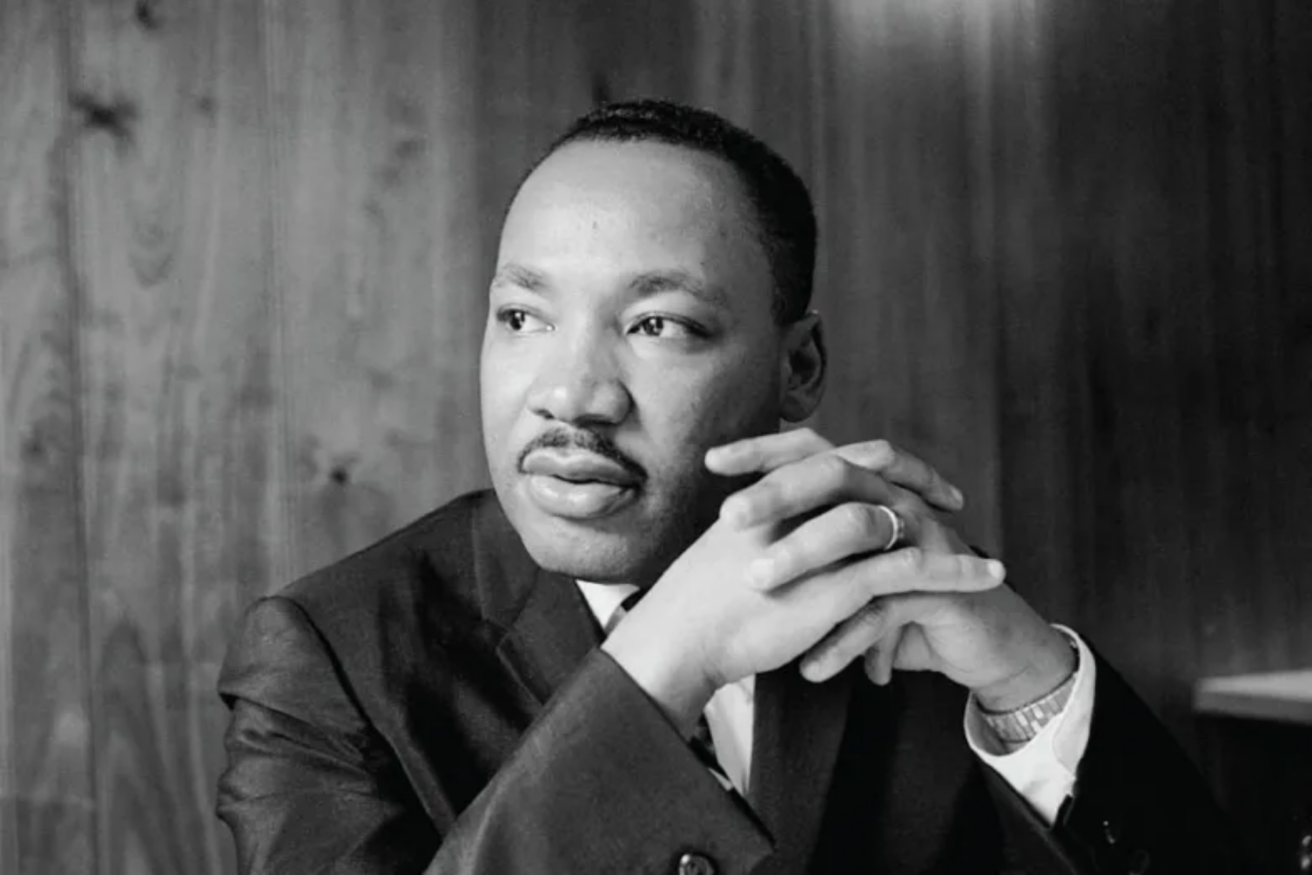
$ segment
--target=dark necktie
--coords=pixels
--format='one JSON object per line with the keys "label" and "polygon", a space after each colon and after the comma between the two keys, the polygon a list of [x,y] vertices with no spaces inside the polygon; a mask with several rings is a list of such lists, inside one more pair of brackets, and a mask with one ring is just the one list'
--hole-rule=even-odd
{"label": "dark necktie", "polygon": [[[713,739],[704,710],[699,716],[688,745],[701,761],[714,775],[726,789],[733,790],[733,785],[716,757]],[[629,611],[633,609],[645,594],[645,590],[639,589],[625,598],[612,614],[604,629],[604,634],[609,635]]]}

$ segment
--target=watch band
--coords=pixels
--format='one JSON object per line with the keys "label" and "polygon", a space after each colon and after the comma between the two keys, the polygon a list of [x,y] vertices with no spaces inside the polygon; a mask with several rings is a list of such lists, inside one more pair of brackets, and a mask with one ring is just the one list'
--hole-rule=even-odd
{"label": "watch band", "polygon": [[1071,645],[1076,654],[1076,665],[1068,677],[1053,691],[1033,702],[1011,711],[993,712],[979,706],[980,715],[987,725],[1010,752],[1022,746],[1037,736],[1044,726],[1063,711],[1070,698],[1078,672],[1079,664],[1079,651]]}

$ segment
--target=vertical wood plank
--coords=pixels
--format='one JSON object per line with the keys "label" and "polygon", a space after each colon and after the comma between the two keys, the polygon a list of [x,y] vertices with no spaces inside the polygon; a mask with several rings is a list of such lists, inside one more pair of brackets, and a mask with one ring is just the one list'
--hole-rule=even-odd
{"label": "vertical wood plank", "polygon": [[292,513],[295,521],[296,569],[303,572],[355,550],[460,492],[486,483],[477,413],[477,361],[483,313],[478,217],[479,211],[473,107],[479,97],[469,87],[474,58],[472,4],[437,4],[403,0],[375,4],[303,2],[267,4],[273,72],[270,136],[275,150],[276,281],[283,303],[280,317],[288,351],[282,376],[288,407]]}
{"label": "vertical wood plank", "polygon": [[211,812],[226,715],[212,689],[237,611],[288,572],[279,496],[282,479],[276,377],[279,341],[269,289],[268,181],[263,47],[258,0],[162,4],[104,0],[74,3],[75,102],[83,116],[74,157],[75,265],[86,296],[82,315],[85,515],[92,596],[90,643],[95,672],[98,860],[104,873],[212,873],[232,870],[231,844]]}
{"label": "vertical wood plank", "polygon": [[[1185,679],[1192,676],[1196,582],[1190,579],[1188,517],[1206,513],[1204,505],[1182,514],[1191,434],[1175,384],[1178,364],[1201,353],[1187,349],[1209,308],[1184,306],[1204,288],[1198,218],[1203,162],[1199,80],[1189,48],[1207,40],[1206,22],[1179,17],[1168,5],[1107,9],[1089,3],[1051,21],[1044,31],[1051,42],[1040,72],[1043,100],[1029,135],[1042,163],[1028,175],[1052,201],[1034,200],[1041,224],[1011,225],[1015,245],[1002,252],[1009,274],[1021,279],[1007,284],[1007,418],[1019,440],[1002,448],[1009,476],[1009,544],[1023,547],[1035,574],[1053,574],[1070,622],[1093,640],[1184,736]],[[1025,282],[1026,261],[1043,269],[1037,282]],[[1114,45],[1121,62],[1104,63]]]}
{"label": "vertical wood plank", "polygon": [[1286,593],[1280,620],[1287,630],[1281,641],[1282,649],[1271,654],[1271,666],[1312,665],[1312,588],[1300,572],[1312,566],[1312,539],[1306,537],[1299,522],[1312,519],[1312,489],[1291,485],[1312,483],[1312,461],[1306,449],[1312,445],[1312,392],[1307,391],[1312,362],[1312,248],[1306,244],[1312,237],[1312,112],[1312,63],[1307,52],[1312,43],[1312,6],[1292,0],[1273,0],[1267,27],[1270,43],[1267,57],[1274,66],[1271,87],[1272,141],[1264,154],[1273,162],[1273,234],[1270,244],[1275,265],[1273,308],[1281,343],[1270,392],[1272,417],[1267,430],[1273,473],[1269,489],[1283,501],[1278,513],[1284,530],[1272,538],[1286,551],[1273,572]]}
{"label": "vertical wood plank", "polygon": [[977,178],[986,200],[977,204],[979,221],[990,230],[983,259],[991,274],[997,300],[1000,503],[1001,524],[1010,571],[1037,609],[1055,621],[1079,625],[1076,594],[1090,586],[1088,569],[1078,560],[1079,534],[1073,509],[1084,492],[1070,433],[1079,398],[1070,363],[1079,353],[1071,327],[1072,302],[1061,281],[1061,245],[1064,227],[1057,200],[1060,159],[1053,120],[1056,110],[1055,42],[1051,15],[1045,4],[1020,0],[1001,4],[976,32],[981,76],[981,124],[987,135],[979,145]]}
{"label": "vertical wood plank", "polygon": [[64,136],[66,76],[62,4],[25,0],[0,4],[0,871],[22,875],[95,871],[89,673],[86,656],[86,568],[79,533],[79,514],[76,301],[65,267]]}
{"label": "vertical wood plank", "polygon": [[475,114],[476,141],[493,147],[479,152],[476,164],[479,196],[479,294],[483,296],[492,271],[504,211],[528,168],[568,124],[598,103],[642,97],[693,100],[690,56],[695,55],[698,32],[689,0],[646,0],[617,4],[602,0],[563,0],[548,7],[525,0],[507,0],[476,6],[477,53],[475,91],[480,95]]}
{"label": "vertical wood plank", "polygon": [[964,84],[971,76],[971,15],[955,4],[853,1],[822,4],[760,3],[707,4],[699,7],[695,95],[760,135],[794,164],[812,189],[821,229],[814,303],[824,317],[831,356],[828,395],[814,423],[823,433],[840,442],[886,436],[925,457],[965,489],[970,502],[961,525],[978,544],[995,551],[1002,537],[998,514],[994,291],[979,270],[979,231],[972,219],[972,96]]}
{"label": "vertical wood plank", "polygon": [[1312,232],[1312,192],[1306,183],[1312,136],[1304,116],[1312,94],[1312,65],[1290,49],[1312,34],[1312,8],[1271,1],[1254,6],[1231,2],[1219,4],[1215,45],[1222,62],[1214,66],[1210,168],[1214,184],[1208,195],[1208,226],[1214,318],[1209,326],[1217,399],[1207,440],[1209,472],[1224,488],[1207,519],[1216,535],[1199,543],[1206,595],[1198,614],[1200,672],[1218,674],[1312,664],[1312,598],[1299,573],[1312,562],[1312,541],[1303,532],[1312,504],[1309,490],[1291,484],[1312,484],[1312,462],[1305,449],[1312,444],[1312,393],[1308,393],[1312,328],[1312,265],[1301,242]]}
{"label": "vertical wood plank", "polygon": [[1306,383],[1307,261],[1289,247],[1291,214],[1306,224],[1308,194],[1287,183],[1306,171],[1307,127],[1287,110],[1308,101],[1308,66],[1288,51],[1290,35],[1307,34],[1310,15],[1284,3],[1078,4],[1042,28],[1048,46],[1030,75],[999,56],[1001,112],[1037,82],[1033,112],[996,121],[1005,138],[1001,174],[1030,181],[1000,203],[1004,360],[1004,509],[1012,568],[1052,576],[1056,606],[1121,668],[1191,750],[1195,727],[1188,710],[1190,684],[1200,674],[1293,667],[1312,658],[1307,632],[1312,610],[1303,582],[1312,546],[1301,529],[1311,507],[1304,483],[1312,482],[1312,463],[1304,449],[1312,439]]}

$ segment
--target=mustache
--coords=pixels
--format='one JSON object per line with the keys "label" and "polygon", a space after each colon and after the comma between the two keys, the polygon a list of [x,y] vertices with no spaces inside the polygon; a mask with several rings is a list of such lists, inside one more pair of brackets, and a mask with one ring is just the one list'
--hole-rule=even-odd
{"label": "mustache", "polygon": [[636,478],[644,481],[647,477],[647,473],[641,465],[622,452],[613,442],[603,436],[589,430],[557,428],[543,433],[530,440],[522,450],[517,459],[517,468],[522,472],[526,458],[533,452],[542,449],[576,449],[602,456],[619,465]]}

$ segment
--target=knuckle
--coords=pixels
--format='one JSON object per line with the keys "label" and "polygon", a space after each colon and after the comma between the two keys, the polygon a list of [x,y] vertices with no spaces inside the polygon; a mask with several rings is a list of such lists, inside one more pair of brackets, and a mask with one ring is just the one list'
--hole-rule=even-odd
{"label": "knuckle", "polygon": [[800,532],[773,544],[769,550],[768,555],[774,567],[776,574],[789,574],[798,563],[805,551],[805,546],[797,542],[806,536]]}
{"label": "knuckle", "polygon": [[829,450],[833,449],[833,443],[812,428],[807,427],[797,430],[804,435],[804,445],[812,448],[817,452]]}
{"label": "knuckle", "polygon": [[907,531],[908,536],[917,535],[934,531],[934,527],[938,526],[938,521],[932,509],[915,495],[903,492],[898,494],[898,499],[890,504],[891,509],[902,519]]}
{"label": "knuckle", "polygon": [[885,439],[875,439],[869,446],[870,456],[874,464],[882,466],[888,464],[893,461],[897,454],[893,445]]}
{"label": "knuckle", "polygon": [[874,516],[876,512],[872,506],[856,503],[849,503],[840,506],[836,511],[841,515],[840,520],[844,529],[850,536],[863,543],[869,541],[874,537],[877,526]]}
{"label": "knuckle", "polygon": [[840,457],[835,455],[826,455],[817,461],[817,476],[827,484],[836,486],[844,484],[848,480],[850,464]]}
{"label": "knuckle", "polygon": [[924,567],[925,557],[923,551],[916,547],[909,547],[901,550],[898,557],[902,570],[907,573],[914,573],[919,571]]}
{"label": "knuckle", "polygon": [[957,577],[963,580],[969,580],[982,577],[982,564],[977,562],[971,557],[963,555],[956,555],[953,570]]}
{"label": "knuckle", "polygon": [[861,626],[868,629],[879,627],[883,622],[888,610],[886,603],[881,599],[875,599],[867,604],[862,610],[858,620]]}
{"label": "knuckle", "polygon": [[747,506],[756,514],[770,511],[778,504],[783,496],[783,490],[780,484],[774,480],[764,480],[759,482],[751,489],[743,494]]}

